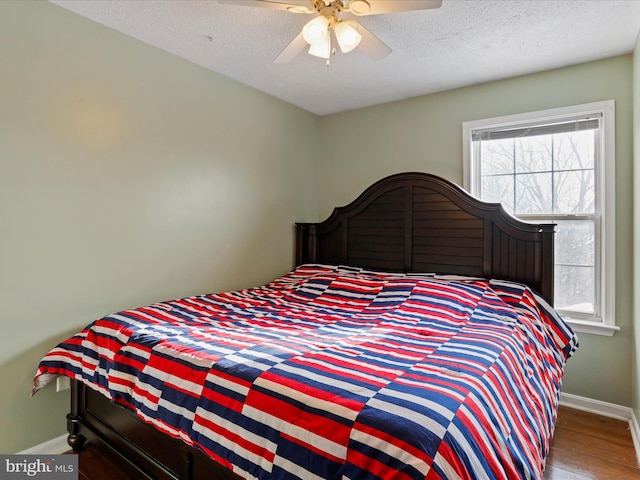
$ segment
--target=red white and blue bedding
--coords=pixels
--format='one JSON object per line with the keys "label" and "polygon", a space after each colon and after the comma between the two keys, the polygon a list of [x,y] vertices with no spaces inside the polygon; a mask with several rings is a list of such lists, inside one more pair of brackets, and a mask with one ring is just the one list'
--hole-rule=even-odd
{"label": "red white and blue bedding", "polygon": [[497,280],[377,273],[344,266],[305,265],[262,287],[164,302],[103,317],[51,351],[42,361],[35,376],[35,391],[60,374],[83,382],[162,431],[200,449],[245,479],[541,479],[555,421],[563,366],[578,344],[572,331],[541,297],[522,285]]}

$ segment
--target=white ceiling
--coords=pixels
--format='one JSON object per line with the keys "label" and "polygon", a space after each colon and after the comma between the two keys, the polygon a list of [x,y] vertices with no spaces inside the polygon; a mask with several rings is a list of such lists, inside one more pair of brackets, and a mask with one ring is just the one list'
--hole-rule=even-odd
{"label": "white ceiling", "polygon": [[50,0],[55,4],[312,112],[323,115],[499,79],[630,53],[640,28],[640,0],[445,0],[439,9],[359,17],[359,22],[393,49],[391,55],[380,60],[372,60],[357,50],[347,54],[338,53],[327,68],[322,60],[303,53],[290,63],[277,65],[271,62],[312,17],[279,10],[222,4],[214,0]]}

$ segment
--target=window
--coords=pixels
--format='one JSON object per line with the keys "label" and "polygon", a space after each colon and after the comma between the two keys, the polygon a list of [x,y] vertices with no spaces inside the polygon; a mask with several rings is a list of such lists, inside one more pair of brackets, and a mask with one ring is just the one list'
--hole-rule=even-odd
{"label": "window", "polygon": [[616,330],[614,312],[615,253],[614,248],[614,101],[596,103],[463,123],[465,186],[474,196],[490,202],[500,202],[506,210],[524,221],[556,224],[555,245],[555,309],[579,331],[611,335]]}

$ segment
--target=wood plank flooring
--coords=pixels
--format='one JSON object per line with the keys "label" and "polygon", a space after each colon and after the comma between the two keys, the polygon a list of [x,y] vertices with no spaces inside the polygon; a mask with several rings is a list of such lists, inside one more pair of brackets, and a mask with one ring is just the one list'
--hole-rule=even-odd
{"label": "wood plank flooring", "polygon": [[79,454],[79,471],[78,480],[136,480],[140,478],[138,471],[134,469],[129,465],[120,461],[114,461],[112,456],[106,452],[90,445]]}
{"label": "wood plank flooring", "polygon": [[[600,416],[564,407],[560,407],[553,443],[543,480],[640,480],[640,471],[627,422]],[[136,472],[131,467],[119,462],[114,462],[107,452],[89,446],[80,453],[79,464],[80,469],[79,480],[136,480]]]}
{"label": "wood plank flooring", "polygon": [[613,419],[561,406],[559,412],[551,450],[545,471],[544,480],[640,480],[640,472],[628,422]]}

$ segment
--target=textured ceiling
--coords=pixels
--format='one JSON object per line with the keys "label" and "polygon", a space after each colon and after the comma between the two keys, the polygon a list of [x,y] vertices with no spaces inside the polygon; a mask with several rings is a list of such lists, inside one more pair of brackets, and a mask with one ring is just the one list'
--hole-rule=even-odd
{"label": "textured ceiling", "polygon": [[50,0],[55,4],[312,112],[322,115],[554,68],[630,53],[640,28],[640,0],[445,0],[439,9],[360,17],[359,22],[392,48],[392,54],[380,60],[372,60],[357,50],[347,54],[338,53],[327,68],[322,60],[303,53],[288,64],[275,64],[271,62],[312,17],[279,10],[222,4],[214,0]]}

